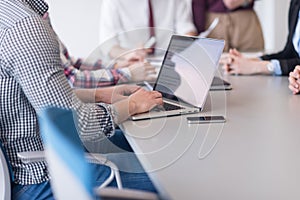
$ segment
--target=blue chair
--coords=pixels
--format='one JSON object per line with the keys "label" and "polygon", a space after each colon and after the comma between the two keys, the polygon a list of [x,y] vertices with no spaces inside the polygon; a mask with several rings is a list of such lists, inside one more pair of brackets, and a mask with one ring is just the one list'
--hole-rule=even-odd
{"label": "blue chair", "polygon": [[[99,154],[87,154],[85,153],[75,125],[72,111],[58,108],[47,108],[42,113],[40,120],[40,126],[43,139],[45,146],[45,153],[51,177],[51,183],[54,194],[57,199],[79,199],[83,200],[88,199],[93,199],[96,197],[101,197],[101,199],[158,199],[158,196],[154,193],[122,188],[122,184],[117,166],[101,155]],[[103,164],[109,166],[111,170],[111,174],[107,180],[99,187],[93,189],[92,179],[93,175],[91,167],[87,161],[98,164]],[[106,187],[115,176],[118,188],[114,188]]]}

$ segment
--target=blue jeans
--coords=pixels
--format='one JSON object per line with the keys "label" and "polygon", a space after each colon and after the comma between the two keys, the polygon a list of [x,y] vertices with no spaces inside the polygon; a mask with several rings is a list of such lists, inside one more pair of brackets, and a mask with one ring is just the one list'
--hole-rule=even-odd
{"label": "blue jeans", "polygon": [[[120,171],[121,180],[124,188],[128,188],[133,189],[148,191],[157,193],[157,192],[154,186],[148,176],[146,172],[140,173],[136,173],[126,172]],[[110,173],[110,171],[109,167],[105,166],[92,164],[93,168],[97,173],[95,173],[95,187],[99,186],[107,178]],[[116,181],[115,179],[107,186],[116,187],[117,187]],[[103,170],[104,167],[106,176],[103,176],[103,173],[98,172]]]}
{"label": "blue jeans", "polygon": [[[15,200],[54,200],[53,194],[51,189],[50,182],[48,181],[40,184],[27,185],[23,185],[13,184],[12,191],[12,199]],[[136,189],[141,190],[155,192],[156,194],[156,190],[146,173],[132,173],[124,172],[120,171],[121,178],[122,182],[124,188]],[[99,186],[108,177],[110,173],[110,169],[108,167],[101,165],[91,164],[91,166],[94,171],[95,176],[94,185],[95,187]],[[115,179],[108,185],[112,187],[117,187]]]}
{"label": "blue jeans", "polygon": [[115,133],[112,137],[98,141],[85,141],[84,144],[86,151],[94,153],[99,153],[103,154],[112,153],[129,152],[133,152],[132,148],[131,148],[126,139],[123,133],[120,129],[116,129],[115,132]]}
{"label": "blue jeans", "polygon": [[116,129],[115,132],[114,136],[110,137],[109,140],[110,141],[115,145],[125,151],[129,152],[133,152],[133,151],[131,147],[127,141],[127,140],[124,135],[122,131],[120,129]]}
{"label": "blue jeans", "polygon": [[15,200],[54,200],[53,194],[50,186],[50,182],[48,181],[40,184],[26,185],[24,185],[12,184],[12,199]]}

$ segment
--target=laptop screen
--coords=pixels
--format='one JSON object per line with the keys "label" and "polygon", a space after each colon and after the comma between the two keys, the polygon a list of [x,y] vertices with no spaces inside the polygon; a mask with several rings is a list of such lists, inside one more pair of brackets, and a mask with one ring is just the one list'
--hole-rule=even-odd
{"label": "laptop screen", "polygon": [[154,86],[154,90],[161,92],[165,98],[182,101],[199,108],[203,107],[213,79],[216,70],[218,66],[218,63],[224,47],[224,41],[205,38],[200,38],[176,35],[173,35],[165,56],[156,82]]}

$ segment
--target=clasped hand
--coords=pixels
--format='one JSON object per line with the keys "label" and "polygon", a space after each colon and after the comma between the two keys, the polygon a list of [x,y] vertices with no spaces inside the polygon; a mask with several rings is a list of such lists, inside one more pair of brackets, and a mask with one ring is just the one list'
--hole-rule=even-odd
{"label": "clasped hand", "polygon": [[300,66],[298,66],[300,65],[296,66],[293,72],[290,72],[289,77],[289,88],[293,93],[294,94],[299,94],[300,90]]}

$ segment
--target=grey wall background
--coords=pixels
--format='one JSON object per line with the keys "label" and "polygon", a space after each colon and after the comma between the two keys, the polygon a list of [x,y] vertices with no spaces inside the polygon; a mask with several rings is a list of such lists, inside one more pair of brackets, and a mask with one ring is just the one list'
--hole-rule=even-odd
{"label": "grey wall background", "polygon": [[[50,6],[50,14],[54,28],[73,56],[80,57],[88,57],[91,52],[99,45],[99,40],[98,36],[99,30],[99,14],[101,2],[107,0],[47,0]],[[287,37],[288,22],[287,24],[288,9],[290,0],[257,0],[255,9],[260,19],[263,28],[264,34],[266,51],[277,51],[283,48]]]}

